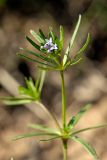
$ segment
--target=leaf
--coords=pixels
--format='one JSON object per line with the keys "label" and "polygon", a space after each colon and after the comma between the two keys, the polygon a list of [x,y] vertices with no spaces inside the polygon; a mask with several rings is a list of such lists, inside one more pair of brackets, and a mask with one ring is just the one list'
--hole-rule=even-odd
{"label": "leaf", "polygon": [[43,87],[43,86],[46,74],[46,71],[42,70],[41,69],[39,73],[41,74],[39,74],[40,76],[39,75],[36,81],[35,85],[40,95]]}
{"label": "leaf", "polygon": [[35,59],[29,57],[23,54],[20,53],[16,54],[22,58],[27,59],[34,62],[38,63],[44,66],[47,65],[45,66],[54,67],[44,62],[39,61]]}
{"label": "leaf", "polygon": [[90,109],[92,105],[90,104],[88,104],[84,106],[77,114],[77,115],[72,117],[69,122],[68,125],[69,128],[73,128],[78,122],[85,112],[89,110]]}
{"label": "leaf", "polygon": [[36,137],[39,136],[55,136],[55,134],[48,133],[44,133],[40,132],[41,133],[37,132],[31,132],[33,133],[22,134],[24,135],[19,135],[13,138],[13,140],[23,139],[24,138],[28,138],[36,136]]}
{"label": "leaf", "polygon": [[30,98],[21,98],[7,97],[2,97],[4,98],[0,98],[0,99],[4,104],[9,105],[21,105],[25,104],[30,103],[34,100]]}
{"label": "leaf", "polygon": [[64,38],[64,31],[63,26],[60,26],[60,48],[64,47],[63,46]]}
{"label": "leaf", "polygon": [[19,86],[18,88],[19,94],[24,95],[30,95],[30,91],[26,88],[22,87],[24,86]]}
{"label": "leaf", "polygon": [[45,67],[38,65],[37,67],[42,70],[46,71],[55,69],[50,67]]}
{"label": "leaf", "polygon": [[42,30],[40,28],[39,31],[41,38],[45,40],[46,38]]}
{"label": "leaf", "polygon": [[79,15],[79,18],[74,31],[70,41],[69,44],[69,45],[66,50],[63,60],[63,65],[65,65],[67,60],[67,58],[69,54],[69,53],[71,50],[75,39],[80,25],[81,19],[81,15]]}
{"label": "leaf", "polygon": [[37,90],[33,81],[32,78],[29,78],[29,81],[26,77],[25,79],[27,87],[29,90],[32,97],[38,97],[38,95]]}
{"label": "leaf", "polygon": [[81,143],[84,148],[85,150],[86,148],[86,150],[94,159],[95,160],[99,160],[98,156],[94,148],[84,140],[80,138],[75,136],[76,137],[71,137],[71,139],[75,141],[80,143],[80,145]]}
{"label": "leaf", "polygon": [[27,36],[26,37],[26,38],[31,44],[32,45],[38,50],[40,51],[40,46],[38,45]]}
{"label": "leaf", "polygon": [[53,138],[43,139],[39,140],[42,141],[46,141],[44,142],[49,141],[50,141],[60,138],[60,136],[54,136]]}
{"label": "leaf", "polygon": [[72,66],[78,64],[81,60],[82,62],[82,58],[77,58],[79,59],[75,59],[71,60],[70,65]]}
{"label": "leaf", "polygon": [[38,68],[42,69],[43,70],[47,70],[45,71],[50,70],[54,70],[59,71],[60,69],[53,67],[47,67],[39,65],[38,64]]}
{"label": "leaf", "polygon": [[54,65],[56,65],[56,62],[52,59],[42,55],[40,53],[36,53],[32,51],[25,49],[20,49],[26,53],[24,54],[30,54],[35,56],[41,59],[42,60],[43,60],[50,63]]}
{"label": "leaf", "polygon": [[101,124],[102,125],[89,126],[91,127],[84,128],[79,130],[73,131],[71,135],[74,135],[82,132],[91,130],[95,129],[99,129],[105,127],[107,127],[107,124]]}
{"label": "leaf", "polygon": [[36,40],[40,43],[44,43],[46,41],[42,38],[40,38],[42,37],[37,34],[32,30],[30,30],[30,32]]}
{"label": "leaf", "polygon": [[38,124],[29,124],[28,127],[35,129],[36,129],[46,132],[58,134],[59,132],[56,130],[52,128],[49,128],[45,126]]}
{"label": "leaf", "polygon": [[82,54],[86,49],[89,44],[90,40],[90,34],[88,33],[87,39],[85,43],[82,48],[78,51],[74,58],[74,60],[79,60],[77,59],[81,58]]}
{"label": "leaf", "polygon": [[52,37],[53,42],[55,42],[55,38],[56,38],[53,31],[52,27],[49,27],[49,36]]}

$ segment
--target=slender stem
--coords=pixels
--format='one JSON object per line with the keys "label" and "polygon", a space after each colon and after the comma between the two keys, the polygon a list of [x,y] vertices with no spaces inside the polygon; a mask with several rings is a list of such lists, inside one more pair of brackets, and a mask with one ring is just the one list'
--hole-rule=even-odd
{"label": "slender stem", "polygon": [[46,113],[50,116],[50,119],[51,117],[54,121],[56,125],[60,132],[61,130],[60,126],[54,114],[49,111],[42,103],[36,101],[36,105],[37,103],[45,112]]}
{"label": "slender stem", "polygon": [[39,89],[38,88],[39,92],[40,93],[41,93],[44,82],[45,77],[46,73],[46,71],[42,70],[41,72],[41,76],[40,80]]}
{"label": "slender stem", "polygon": [[63,160],[67,160],[67,140],[66,140],[64,141],[63,142]]}
{"label": "slender stem", "polygon": [[64,131],[66,127],[66,101],[65,88],[64,75],[63,71],[61,71],[60,74],[61,74],[62,88],[62,116],[63,126]]}

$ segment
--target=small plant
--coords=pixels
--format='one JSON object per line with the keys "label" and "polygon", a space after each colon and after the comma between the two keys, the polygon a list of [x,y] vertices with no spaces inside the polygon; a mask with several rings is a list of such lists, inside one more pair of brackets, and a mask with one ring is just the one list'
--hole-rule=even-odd
{"label": "small plant", "polygon": [[[30,32],[35,39],[36,40],[37,40],[39,44],[36,44],[32,39],[27,36],[25,37],[28,41],[38,52],[34,52],[30,50],[26,49],[20,48],[22,50],[18,54],[21,58],[25,58],[33,62],[35,62],[38,68],[39,72],[36,82],[33,82],[32,78],[26,79],[25,78],[26,86],[26,87],[19,86],[19,96],[17,97],[4,97],[0,99],[7,105],[16,105],[30,103],[32,102],[37,103],[52,117],[57,127],[57,129],[51,128],[48,127],[40,124],[29,124],[29,127],[35,129],[36,131],[32,133],[33,132],[30,133],[19,135],[13,138],[13,140],[16,140],[29,137],[33,137],[41,136],[45,138],[40,141],[50,141],[56,139],[60,140],[62,141],[63,149],[63,160],[67,160],[67,155],[68,141],[71,140],[80,143],[93,158],[95,160],[99,160],[98,156],[94,148],[83,139],[79,137],[78,138],[78,133],[86,131],[103,127],[107,126],[107,124],[97,125],[84,128],[77,130],[75,128],[80,119],[84,114],[85,112],[89,110],[92,106],[91,104],[87,104],[81,108],[81,110],[67,122],[67,118],[66,111],[67,107],[66,102],[65,83],[64,78],[64,72],[70,67],[79,63],[83,58],[83,54],[87,47],[90,41],[90,34],[88,34],[85,44],[83,45],[72,59],[70,57],[70,53],[72,49],[74,41],[78,31],[80,25],[81,19],[81,15],[79,15],[79,18],[74,31],[67,48],[65,52],[63,52],[64,34],[64,30],[62,26],[60,26],[60,38],[57,37],[54,33],[52,28],[49,28],[49,32],[47,37],[45,35],[40,28],[39,33],[35,33],[35,32],[31,30]],[[55,116],[49,111],[46,108],[42,103],[40,98],[45,77],[46,72],[50,70],[54,71],[53,70],[57,71],[60,75],[62,88],[61,87],[62,93],[62,123],[61,127]]]}

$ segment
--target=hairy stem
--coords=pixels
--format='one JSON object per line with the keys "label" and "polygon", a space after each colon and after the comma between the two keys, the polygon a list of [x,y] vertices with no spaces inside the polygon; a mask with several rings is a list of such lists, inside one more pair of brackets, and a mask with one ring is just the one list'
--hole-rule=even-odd
{"label": "hairy stem", "polygon": [[63,128],[65,131],[66,125],[66,101],[65,88],[64,75],[63,71],[60,72],[62,84],[62,116]]}

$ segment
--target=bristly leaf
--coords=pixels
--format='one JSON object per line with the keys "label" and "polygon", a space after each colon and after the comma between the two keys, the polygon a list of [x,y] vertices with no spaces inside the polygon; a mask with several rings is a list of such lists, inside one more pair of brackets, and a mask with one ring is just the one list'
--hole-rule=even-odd
{"label": "bristly leaf", "polygon": [[49,133],[35,132],[31,132],[33,133],[22,134],[24,135],[19,135],[13,138],[13,140],[16,140],[26,138],[37,136],[56,136],[56,134]]}
{"label": "bristly leaf", "polygon": [[8,97],[2,97],[4,98],[1,97],[0,99],[4,104],[9,105],[21,105],[29,103],[33,102],[32,101],[32,99],[27,97],[28,98],[24,97],[22,98]]}
{"label": "bristly leaf", "polygon": [[20,95],[24,96],[25,95],[29,97],[30,96],[31,98],[30,92],[31,94],[30,90],[22,86],[19,86],[18,89]]}
{"label": "bristly leaf", "polygon": [[57,65],[55,61],[54,60],[43,55],[39,53],[34,52],[26,49],[21,48],[22,51],[26,54],[33,55],[42,60],[50,63],[53,65]]}
{"label": "bristly leaf", "polygon": [[102,128],[107,127],[107,124],[101,124],[103,125],[98,125],[92,126],[85,128],[84,128],[77,130],[73,131],[71,135],[75,135],[82,132],[91,130],[95,129],[99,129]]}
{"label": "bristly leaf", "polygon": [[32,43],[30,44],[36,48],[36,49],[40,51],[40,46],[38,45],[27,36],[26,35],[26,39],[30,42],[28,43]]}
{"label": "bristly leaf", "polygon": [[99,160],[99,158],[94,148],[84,140],[80,138],[75,136],[76,137],[71,137],[71,139],[75,141],[80,143],[80,145],[81,143],[84,148],[85,150],[86,148],[86,150],[94,159],[95,160]]}
{"label": "bristly leaf", "polygon": [[38,124],[28,124],[28,127],[35,129],[40,130],[45,132],[58,134],[59,132],[55,129],[46,127],[46,126]]}
{"label": "bristly leaf", "polygon": [[49,27],[49,36],[52,37],[53,42],[55,42],[55,38],[56,40],[55,35],[53,31],[52,27]]}
{"label": "bristly leaf", "polygon": [[41,36],[36,33],[32,30],[30,30],[30,32],[36,40],[40,43],[44,43],[46,41],[42,38],[41,37]]}
{"label": "bristly leaf", "polygon": [[60,136],[54,136],[54,137],[46,139],[42,139],[39,141],[46,141],[44,142],[49,141],[50,141],[60,138]]}
{"label": "bristly leaf", "polygon": [[41,29],[39,29],[39,31],[41,38],[45,40],[46,38],[46,37]]}
{"label": "bristly leaf", "polygon": [[47,67],[40,65],[36,66],[40,69],[47,71],[50,70],[54,70],[59,71],[61,69],[59,68],[60,69],[50,66],[52,67]]}
{"label": "bristly leaf", "polygon": [[22,58],[27,59],[30,61],[32,61],[44,66],[54,67],[53,68],[55,67],[50,65],[50,64],[43,62],[37,60],[33,58],[31,58],[23,54],[20,53],[16,54]]}
{"label": "bristly leaf", "polygon": [[64,41],[64,30],[62,26],[60,26],[60,49],[62,49]]}
{"label": "bristly leaf", "polygon": [[85,105],[79,112],[78,112],[76,116],[73,116],[70,120],[68,124],[68,127],[71,129],[76,125],[85,112],[89,110],[90,109],[92,105],[90,104]]}
{"label": "bristly leaf", "polygon": [[88,34],[88,35],[85,43],[82,48],[78,51],[74,58],[80,58],[81,57],[83,52],[87,49],[87,45],[88,46],[91,39],[91,37],[89,33]]}
{"label": "bristly leaf", "polygon": [[71,50],[75,39],[80,25],[81,19],[81,15],[79,15],[79,18],[74,31],[70,41],[69,44],[69,45],[66,50],[63,60],[63,65],[65,65],[67,60],[67,58],[69,54],[69,53]]}
{"label": "bristly leaf", "polygon": [[90,35],[89,33],[86,41],[82,48],[80,49],[74,57],[73,60],[72,59],[70,65],[73,65],[77,62],[82,58],[82,55],[86,49],[89,44],[90,40]]}
{"label": "bristly leaf", "polygon": [[43,86],[45,78],[46,72],[40,69],[38,71],[38,75],[36,80],[35,85],[36,88],[39,93],[40,96],[41,94],[41,93]]}

